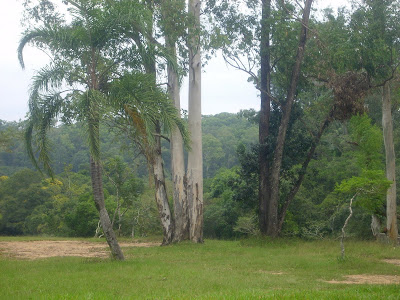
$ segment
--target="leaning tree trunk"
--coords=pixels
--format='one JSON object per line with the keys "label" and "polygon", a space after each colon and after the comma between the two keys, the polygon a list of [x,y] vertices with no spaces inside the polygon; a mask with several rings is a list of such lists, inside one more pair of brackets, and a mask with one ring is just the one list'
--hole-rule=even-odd
{"label": "leaning tree trunk", "polygon": [[112,257],[119,260],[124,260],[124,256],[119,245],[112,227],[108,212],[107,211],[105,205],[103,189],[102,180],[102,175],[101,168],[100,164],[93,159],[93,157],[90,157],[90,166],[92,185],[95,205],[99,213],[101,225],[108,244],[111,250]]}
{"label": "leaning tree trunk", "polygon": [[268,214],[267,227],[267,235],[275,237],[279,234],[278,217],[279,191],[281,166],[286,135],[291,113],[292,107],[294,102],[301,66],[304,56],[305,47],[307,39],[308,25],[311,7],[313,0],[306,0],[303,12],[302,25],[295,63],[292,72],[291,79],[285,104],[282,109],[283,113],[279,129],[274,153],[274,157],[271,169],[270,183],[271,189],[270,201],[267,207]]}
{"label": "leaning tree trunk", "polygon": [[295,197],[300,188],[306,174],[307,169],[310,162],[313,156],[323,134],[325,130],[326,130],[333,119],[333,107],[330,112],[327,117],[326,117],[313,141],[305,159],[300,170],[298,174],[298,178],[297,180],[291,189],[282,206],[279,216],[278,231],[278,235],[280,235],[282,230],[287,211],[289,206]]}
{"label": "leaning tree trunk", "polygon": [[174,226],[174,222],[171,215],[167,194],[166,189],[164,171],[161,149],[160,125],[157,124],[155,140],[155,145],[154,154],[152,158],[152,165],[154,177],[155,187],[155,196],[160,218],[163,231],[163,240],[162,245],[167,245],[171,243],[173,239]]}
{"label": "leaning tree trunk", "polygon": [[260,50],[261,64],[261,79],[259,88],[261,93],[261,102],[259,126],[259,142],[260,146],[259,151],[259,225],[261,233],[266,234],[267,230],[268,210],[267,204],[269,203],[270,192],[269,175],[269,164],[267,139],[269,134],[270,110],[271,101],[270,96],[270,36],[270,30],[271,0],[263,0],[262,3],[261,38]]}
{"label": "leaning tree trunk", "polygon": [[189,28],[190,37],[189,38],[189,126],[189,130],[191,134],[191,149],[188,155],[187,182],[187,193],[189,209],[190,225],[190,239],[195,242],[199,243],[203,242],[203,176],[202,153],[202,140],[201,117],[201,65],[199,33],[200,27],[200,12],[201,2],[198,0],[189,0],[188,12],[193,18],[194,23]]}
{"label": "leaning tree trunk", "polygon": [[[186,183],[185,168],[182,135],[176,127],[172,132],[171,137],[171,169],[173,185],[174,214],[175,222],[174,242],[178,242],[189,238],[189,224],[188,209],[186,189]],[[180,118],[180,90],[178,76],[176,69],[177,64],[175,43],[166,35],[166,44],[171,56],[174,61],[168,65],[168,92],[170,97],[178,111],[179,116]]]}
{"label": "leaning tree trunk", "polygon": [[387,192],[387,233],[390,240],[397,243],[398,237],[397,217],[396,194],[395,160],[395,155],[393,139],[393,130],[391,110],[391,104],[390,83],[386,82],[383,88],[382,107],[382,121],[384,141],[385,148],[386,162],[386,176],[388,180],[392,181],[392,185],[390,187]]}

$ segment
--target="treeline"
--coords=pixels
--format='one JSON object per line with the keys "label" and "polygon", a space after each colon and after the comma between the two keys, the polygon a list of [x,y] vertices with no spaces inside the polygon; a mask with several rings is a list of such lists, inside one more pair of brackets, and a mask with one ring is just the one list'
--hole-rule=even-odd
{"label": "treeline", "polygon": [[[64,2],[73,7],[65,19],[49,1],[39,1],[31,10],[26,0],[26,12],[35,23],[25,32],[18,49],[20,64],[24,67],[23,50],[29,43],[51,54],[52,62],[40,70],[33,79],[27,124],[16,124],[24,129],[28,153],[35,166],[58,176],[66,172],[90,176],[95,206],[113,256],[123,260],[123,254],[114,237],[114,230],[127,231],[122,218],[134,213],[132,190],[124,186],[132,178],[152,178],[164,245],[189,239],[197,244],[203,242],[203,232],[210,237],[231,238],[246,234],[259,234],[271,237],[286,235],[305,237],[321,237],[334,234],[347,224],[349,208],[353,205],[354,215],[346,230],[361,236],[371,236],[370,221],[372,215],[374,235],[385,230],[391,242],[397,242],[396,180],[395,154],[398,149],[398,116],[400,48],[399,1],[356,1],[351,9],[325,10],[314,17],[313,1],[270,1],[243,3],[244,10],[234,1],[208,1],[202,11],[199,0],[189,1],[187,11],[184,2],[145,3],[132,1],[102,1],[80,0]],[[238,117],[223,113],[217,118],[201,116],[201,52],[205,57],[220,50],[228,64],[247,73],[260,93],[260,111],[242,111]],[[189,107],[187,119],[182,118],[179,101],[179,81],[185,73],[189,73]],[[18,166],[5,165],[3,181],[5,185],[27,162],[22,150],[16,151]],[[13,129],[5,123],[1,136],[5,150],[14,151],[10,145]],[[2,204],[25,201],[16,194],[3,196]],[[173,205],[169,196],[168,176],[172,179]],[[1,210],[3,224],[12,213]],[[19,213],[19,220],[26,222],[30,217]],[[171,163],[167,145],[164,139],[171,142]],[[45,181],[36,186],[48,191]],[[34,209],[44,204],[33,199]],[[61,184],[51,186],[70,186],[60,179]],[[69,224],[64,215],[60,224]],[[203,137],[200,122],[204,122]],[[70,136],[68,130],[78,131]]]}
{"label": "treeline", "polygon": [[[94,236],[99,220],[92,198],[86,144],[82,139],[83,133],[79,124],[58,126],[51,130],[51,142],[55,150],[52,158],[56,176],[53,180],[35,171],[27,157],[21,132],[24,123],[2,122],[0,129],[3,134],[13,132],[13,137],[3,144],[0,154],[1,163],[0,172],[0,235],[41,234],[63,236]],[[205,185],[204,231],[205,237],[226,239],[259,233],[257,218],[258,161],[257,156],[257,113],[253,111],[244,111],[238,115],[225,113],[212,116],[203,116],[203,125]],[[344,180],[361,174],[362,170],[359,161],[363,155],[359,145],[365,142],[368,136],[357,137],[355,133],[356,123],[361,121],[356,119],[352,122],[334,122],[324,136],[314,156],[301,189],[289,209],[282,234],[286,236],[295,236],[305,238],[320,238],[338,234],[348,214],[348,199],[334,188]],[[133,157],[134,147],[116,140],[112,133],[103,129],[102,134],[103,163],[106,206],[112,217],[115,231],[124,236],[142,236],[161,232],[152,183],[148,176],[146,162],[139,152]],[[372,212],[383,220],[385,216],[384,197],[382,196],[367,208],[358,205],[349,226],[349,233],[364,238],[372,237],[370,226]],[[379,105],[374,105],[376,99],[371,97],[368,102],[372,119],[365,117],[369,125],[363,129],[366,133],[375,128],[381,137]],[[296,171],[300,166],[292,154],[293,161],[287,161],[285,178],[287,187],[296,179]],[[170,170],[168,144],[163,145],[163,155],[166,165],[166,170]],[[297,135],[292,137],[293,142],[308,130],[298,121]],[[376,159],[383,171],[382,143],[380,144]],[[167,179],[167,190],[172,200],[172,182]],[[399,150],[400,142],[396,133],[395,146]],[[400,115],[396,112],[394,116],[396,123]],[[291,151],[301,150],[295,146]]]}
{"label": "treeline", "polygon": [[[0,130],[2,146],[0,153],[0,174],[1,178],[0,189],[0,234],[10,235],[33,234],[43,234],[65,236],[94,236],[99,221],[91,192],[88,151],[84,130],[79,123],[54,127],[50,130],[49,137],[52,148],[51,161],[55,176],[54,180],[36,171],[27,155],[23,135],[25,122],[10,122],[0,121]],[[151,179],[148,174],[148,167],[145,157],[135,145],[127,140],[123,142],[113,132],[101,127],[101,142],[106,206],[111,215],[117,232],[124,235],[137,235],[160,234],[161,232]],[[205,141],[203,151],[206,179],[210,181],[221,168],[238,166],[236,150],[239,145],[249,145],[256,142],[258,130],[256,125],[234,114],[222,113],[216,116],[203,116],[203,137]],[[170,170],[170,153],[169,144],[164,142],[162,148],[166,171]],[[169,199],[172,199],[172,182],[167,180]],[[169,172],[166,177],[171,177]]]}

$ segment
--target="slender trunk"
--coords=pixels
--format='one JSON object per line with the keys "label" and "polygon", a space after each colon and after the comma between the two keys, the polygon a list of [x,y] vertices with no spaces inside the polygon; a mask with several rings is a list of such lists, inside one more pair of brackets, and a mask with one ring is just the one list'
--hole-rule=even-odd
{"label": "slender trunk", "polygon": [[349,208],[350,213],[346,219],[344,224],[342,228],[342,233],[341,240],[340,245],[341,243],[341,256],[343,260],[345,257],[345,250],[344,243],[345,233],[345,229],[347,226],[349,221],[353,214],[352,208],[352,204],[354,200],[357,195],[356,193],[351,199],[350,201]]}
{"label": "slender trunk", "polygon": [[267,139],[269,134],[270,106],[271,102],[270,95],[270,34],[270,30],[271,0],[263,0],[262,5],[261,36],[260,52],[261,62],[261,79],[260,84],[261,98],[261,102],[259,126],[259,142],[260,146],[259,151],[259,223],[260,231],[265,235],[267,231],[267,219],[268,214],[267,209],[267,205],[269,202],[270,191],[269,176],[269,164]]}
{"label": "slender trunk", "polygon": [[[124,256],[116,238],[110,219],[110,218],[105,206],[101,166],[97,158],[90,155],[90,171],[95,205],[99,213],[100,222],[107,242],[110,248],[112,257],[119,260],[124,260]],[[88,127],[89,127],[91,150],[100,152],[99,146],[98,146],[100,138],[99,131],[99,117],[98,106],[96,102],[90,102],[90,109],[91,111],[88,116]],[[92,47],[91,56],[92,54],[91,60],[92,62],[89,69],[90,75],[90,81],[89,90],[99,91],[99,81],[96,72],[97,65],[96,64],[97,60],[96,55],[96,49]],[[95,101],[93,98],[91,101]]]}
{"label": "slender trunk", "polygon": [[292,71],[291,80],[288,90],[287,98],[282,110],[283,114],[279,128],[271,171],[270,181],[271,189],[270,201],[267,206],[268,215],[267,226],[267,235],[275,237],[278,235],[278,211],[279,195],[280,173],[281,169],[284,145],[292,108],[294,102],[301,66],[303,60],[306,42],[307,40],[308,24],[311,7],[313,0],[306,0],[303,13],[301,33],[300,36],[295,63]]}
{"label": "slender trunk", "polygon": [[90,166],[92,185],[95,205],[99,213],[100,218],[100,222],[108,244],[111,250],[112,257],[119,260],[124,260],[124,256],[116,238],[115,234],[113,230],[109,216],[105,206],[104,196],[103,189],[102,181],[101,168],[100,164],[93,159],[93,157],[90,157]]}
{"label": "slender trunk", "polygon": [[[161,138],[161,125],[159,121],[156,121],[155,126],[155,143],[150,155],[148,158],[150,163],[154,178],[155,186],[155,197],[163,230],[163,240],[162,245],[167,245],[171,243],[173,239],[174,229],[174,221],[171,214],[166,188],[164,170],[164,166],[162,157]],[[153,77],[154,86],[156,86],[156,58],[152,53],[152,57],[144,63],[144,67],[147,74],[151,74]],[[142,42],[138,41],[139,45]]]}
{"label": "slender trunk", "polygon": [[[156,135],[155,140],[155,147],[152,164],[155,184],[155,196],[158,208],[160,218],[163,230],[163,240],[162,245],[167,245],[171,243],[173,239],[174,223],[172,219],[169,205],[166,190],[164,171],[163,162],[161,154],[161,137],[158,135]],[[158,123],[156,133],[159,134],[160,132],[160,127]]]}
{"label": "slender trunk", "polygon": [[189,29],[190,36],[189,41],[189,126],[192,142],[188,157],[187,182],[187,193],[189,210],[190,224],[190,239],[195,242],[199,243],[203,242],[203,176],[202,153],[202,139],[201,116],[201,63],[199,34],[200,26],[200,10],[201,4],[200,0],[189,0],[188,12],[193,18],[193,24]]}
{"label": "slender trunk", "polygon": [[[189,238],[189,222],[186,189],[186,183],[185,168],[183,146],[183,140],[181,134],[177,128],[172,131],[171,138],[171,169],[173,184],[174,216],[175,222],[174,242],[178,242]],[[177,64],[175,43],[167,36],[165,38],[167,47],[174,61],[168,65],[168,92],[170,97],[178,111],[180,115],[180,90],[178,76],[176,69],[175,70]]]}
{"label": "slender trunk", "polygon": [[321,127],[310,148],[306,158],[299,173],[298,178],[295,184],[292,188],[284,203],[281,211],[279,215],[278,235],[281,233],[287,210],[290,204],[293,200],[297,193],[302,183],[306,173],[309,164],[313,156],[321,138],[325,130],[329,125],[332,119],[333,115],[333,111],[331,111],[328,116],[323,122]]}
{"label": "slender trunk", "polygon": [[393,130],[391,110],[391,104],[390,83],[386,82],[383,88],[382,107],[382,121],[384,141],[385,146],[386,164],[386,176],[388,180],[392,181],[392,185],[390,187],[387,192],[387,226],[387,232],[389,239],[395,243],[397,243],[398,237],[397,217],[396,194],[395,160],[395,155],[393,137]]}

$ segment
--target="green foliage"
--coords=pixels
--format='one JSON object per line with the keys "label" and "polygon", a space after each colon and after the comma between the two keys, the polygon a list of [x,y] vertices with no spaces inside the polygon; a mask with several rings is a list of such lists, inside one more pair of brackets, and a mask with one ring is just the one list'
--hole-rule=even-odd
{"label": "green foliage", "polygon": [[88,193],[79,197],[78,201],[65,217],[65,222],[70,230],[70,235],[73,236],[85,237],[94,236],[98,221],[98,214],[94,205],[92,197]]}
{"label": "green foliage", "polygon": [[383,169],[383,161],[382,163],[383,156],[382,152],[383,138],[381,130],[375,125],[371,125],[371,119],[366,115],[361,116],[354,116],[350,121],[349,127],[351,140],[356,146],[357,148],[354,154],[357,158],[359,166],[366,169],[370,170]]}
{"label": "green foliage", "polygon": [[348,179],[343,181],[336,187],[336,192],[348,195],[357,194],[358,204],[372,213],[379,209],[384,203],[385,195],[392,182],[387,180],[383,171],[379,170],[363,170],[359,176]]}
{"label": "green foliage", "polygon": [[387,180],[383,170],[382,153],[382,144],[383,140],[381,130],[376,126],[371,125],[371,119],[366,115],[362,116],[354,116],[350,121],[350,135],[357,147],[354,152],[359,166],[362,170],[358,176],[354,176],[341,182],[335,189],[338,193],[344,194],[348,196],[353,195],[357,195],[357,204],[366,209],[371,213],[375,212],[383,205],[386,193],[392,182]]}

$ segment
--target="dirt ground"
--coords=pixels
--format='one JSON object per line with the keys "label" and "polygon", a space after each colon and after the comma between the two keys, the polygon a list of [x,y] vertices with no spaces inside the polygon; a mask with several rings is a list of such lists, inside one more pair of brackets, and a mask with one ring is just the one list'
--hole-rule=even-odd
{"label": "dirt ground", "polygon": [[[400,284],[400,276],[394,275],[375,275],[365,274],[362,274],[358,275],[349,275],[345,277],[347,279],[343,280],[336,280],[326,281],[326,282],[334,284]],[[397,265],[400,266],[400,260],[398,259],[385,259],[384,262]]]}
{"label": "dirt ground", "polygon": [[[108,258],[110,253],[108,249],[108,245],[105,243],[96,243],[81,241],[16,241],[11,242],[0,242],[0,255],[10,257],[21,259],[36,259],[52,257],[65,256],[91,257]],[[120,243],[120,247],[145,247],[160,246],[157,243]]]}
{"label": "dirt ground", "polygon": [[345,280],[337,281],[338,280],[327,281],[328,283],[337,284],[400,284],[400,276],[392,275],[376,275],[363,274],[359,275],[349,275],[344,278],[346,278]]}

